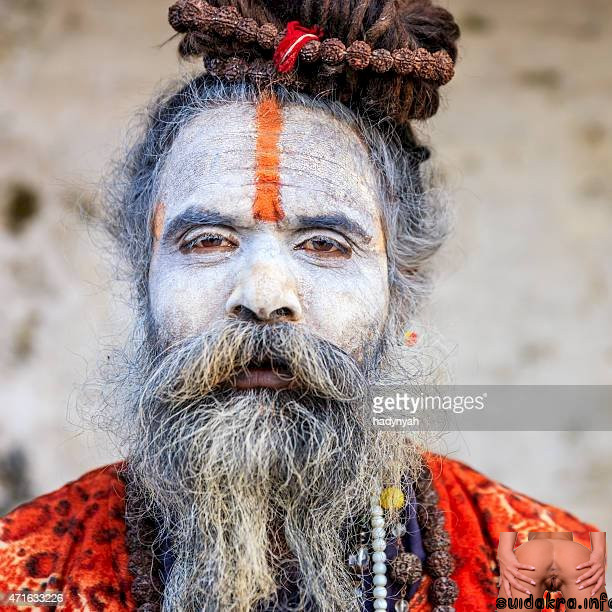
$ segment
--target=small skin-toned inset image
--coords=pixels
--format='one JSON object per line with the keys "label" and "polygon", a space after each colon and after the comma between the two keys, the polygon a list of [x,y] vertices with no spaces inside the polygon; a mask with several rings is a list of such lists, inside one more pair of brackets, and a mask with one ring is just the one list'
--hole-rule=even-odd
{"label": "small skin-toned inset image", "polygon": [[500,587],[496,610],[515,609],[552,609],[563,611],[567,609],[600,610],[610,610],[605,582],[606,560],[606,532],[590,532],[591,549],[576,541],[572,532],[529,532],[527,541],[516,548],[517,532],[500,533],[498,552],[500,571]]}

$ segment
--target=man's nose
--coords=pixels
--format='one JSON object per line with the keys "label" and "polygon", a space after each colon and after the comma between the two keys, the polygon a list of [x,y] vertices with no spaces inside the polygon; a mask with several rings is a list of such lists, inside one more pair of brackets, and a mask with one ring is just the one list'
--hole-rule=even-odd
{"label": "man's nose", "polygon": [[258,262],[240,274],[237,283],[226,304],[226,311],[229,316],[249,321],[266,322],[299,321],[302,317],[302,309],[298,295],[295,280],[289,271],[280,266],[269,263]]}

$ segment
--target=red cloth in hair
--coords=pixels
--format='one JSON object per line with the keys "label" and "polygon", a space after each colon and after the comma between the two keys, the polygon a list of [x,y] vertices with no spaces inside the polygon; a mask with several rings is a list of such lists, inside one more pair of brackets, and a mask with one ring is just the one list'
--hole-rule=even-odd
{"label": "red cloth in hair", "polygon": [[287,30],[285,35],[276,48],[273,58],[277,71],[282,73],[291,71],[294,67],[298,57],[299,52],[304,45],[313,40],[320,40],[324,33],[322,29],[316,25],[311,28],[302,25],[297,21],[290,21],[287,25]]}

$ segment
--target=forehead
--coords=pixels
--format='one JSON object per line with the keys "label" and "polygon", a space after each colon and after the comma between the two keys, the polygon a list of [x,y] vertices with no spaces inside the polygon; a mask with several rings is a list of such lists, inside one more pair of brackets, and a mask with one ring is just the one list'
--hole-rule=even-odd
{"label": "forehead", "polygon": [[[380,199],[376,169],[370,158],[367,147],[351,127],[321,110],[292,105],[279,109],[278,121],[270,121],[255,103],[235,102],[203,110],[184,127],[176,138],[162,172],[160,199],[165,203],[170,217],[193,205],[252,218],[258,180],[275,165],[278,194],[283,212],[288,217],[341,212],[380,231]],[[266,139],[268,132],[276,132],[271,139]]]}

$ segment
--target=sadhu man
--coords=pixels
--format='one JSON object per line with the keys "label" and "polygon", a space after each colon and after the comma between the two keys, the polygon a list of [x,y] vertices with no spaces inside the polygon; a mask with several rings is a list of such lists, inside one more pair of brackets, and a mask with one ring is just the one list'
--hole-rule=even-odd
{"label": "sadhu man", "polygon": [[126,158],[108,203],[107,225],[131,274],[137,316],[136,341],[115,380],[114,396],[120,409],[116,427],[126,446],[125,461],[93,471],[57,491],[17,508],[0,523],[0,592],[58,593],[66,610],[345,610],[482,611],[495,608],[497,538],[500,531],[597,531],[568,514],[518,494],[463,465],[428,452],[409,437],[366,426],[360,403],[368,386],[378,381],[423,381],[417,346],[405,347],[404,336],[428,288],[428,262],[445,237],[444,212],[421,178],[420,165],[429,152],[415,140],[410,122],[428,118],[438,110],[438,89],[453,76],[459,30],[450,13],[428,1],[222,1],[182,0],[170,7],[170,24],[181,36],[181,55],[204,58],[205,70],[152,103],[140,139]]}

